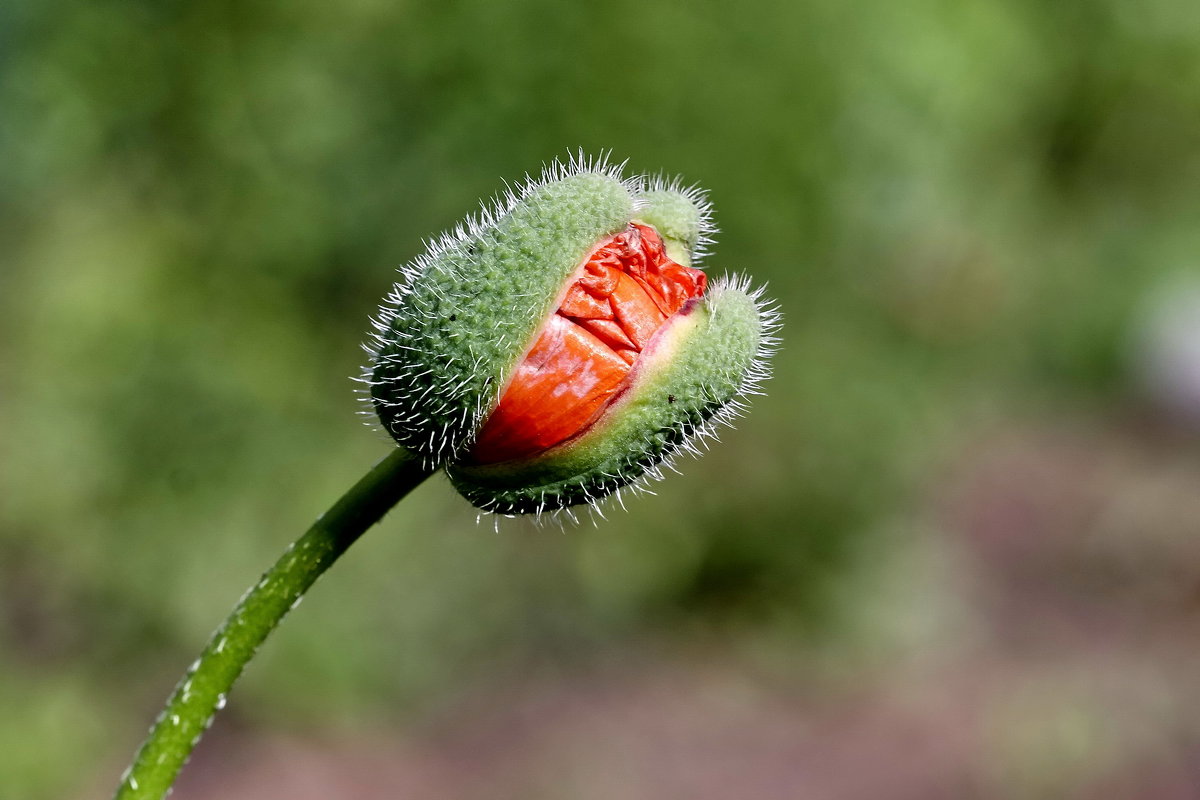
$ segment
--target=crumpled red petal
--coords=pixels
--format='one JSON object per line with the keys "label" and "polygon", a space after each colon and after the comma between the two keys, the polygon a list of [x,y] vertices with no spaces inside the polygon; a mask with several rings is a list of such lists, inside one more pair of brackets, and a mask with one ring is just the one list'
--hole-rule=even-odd
{"label": "crumpled red petal", "polygon": [[706,284],[705,273],[669,259],[659,234],[650,226],[634,223],[599,245],[574,278],[558,308],[540,332],[536,342],[517,369],[499,403],[478,434],[469,460],[477,464],[490,464],[532,456],[584,432],[620,392],[640,352],[669,317],[679,311],[689,299],[703,295]]}

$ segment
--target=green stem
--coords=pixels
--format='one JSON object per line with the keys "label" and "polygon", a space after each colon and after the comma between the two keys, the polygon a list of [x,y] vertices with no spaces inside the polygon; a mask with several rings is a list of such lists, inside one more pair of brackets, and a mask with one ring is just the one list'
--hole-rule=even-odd
{"label": "green stem", "polygon": [[157,800],[165,796],[217,710],[223,707],[227,693],[259,646],[324,571],[395,504],[432,473],[415,456],[399,448],[368,472],[297,540],[263,576],[259,582],[248,591],[180,681],[117,789],[115,800]]}

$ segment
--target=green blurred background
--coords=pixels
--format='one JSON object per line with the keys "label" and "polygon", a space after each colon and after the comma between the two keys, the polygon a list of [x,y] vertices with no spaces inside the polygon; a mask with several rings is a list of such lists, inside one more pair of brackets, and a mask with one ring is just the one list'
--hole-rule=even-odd
{"label": "green blurred background", "polygon": [[677,173],[708,188],[722,231],[708,270],[742,269],[768,284],[786,319],[769,391],[711,453],[597,526],[541,530],[523,521],[482,524],[441,478],[427,483],[351,551],[263,650],[185,774],[175,798],[1195,798],[1200,790],[1200,227],[1200,6],[1190,0],[746,0],[742,2],[250,2],[7,0],[0,12],[0,798],[105,798],[169,689],[240,593],[293,537],[389,446],[382,434],[360,424],[352,390],[368,318],[402,262],[504,185],[571,149],[610,151],[632,171]]}

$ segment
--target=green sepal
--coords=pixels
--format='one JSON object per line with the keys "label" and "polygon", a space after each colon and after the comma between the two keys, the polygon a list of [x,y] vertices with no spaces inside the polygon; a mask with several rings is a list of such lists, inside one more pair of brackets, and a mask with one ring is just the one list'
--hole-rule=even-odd
{"label": "green sepal", "polygon": [[672,185],[666,188],[652,188],[642,194],[639,203],[638,220],[654,227],[663,239],[669,257],[681,264],[692,266],[693,258],[701,254],[709,239],[710,224],[709,220],[710,212],[709,206],[702,193],[695,189],[685,190]]}

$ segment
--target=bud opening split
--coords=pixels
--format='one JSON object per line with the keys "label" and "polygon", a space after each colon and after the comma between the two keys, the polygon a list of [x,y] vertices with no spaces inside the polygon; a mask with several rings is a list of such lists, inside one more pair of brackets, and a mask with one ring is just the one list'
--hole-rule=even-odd
{"label": "bud opening split", "polygon": [[467,464],[484,465],[530,457],[582,434],[624,390],[634,364],[666,321],[689,301],[703,294],[707,278],[700,270],[678,264],[666,256],[663,242],[653,227],[631,222],[625,230],[601,242],[569,280],[564,298],[539,331],[536,340],[501,393],[500,401],[484,422],[466,459]]}

